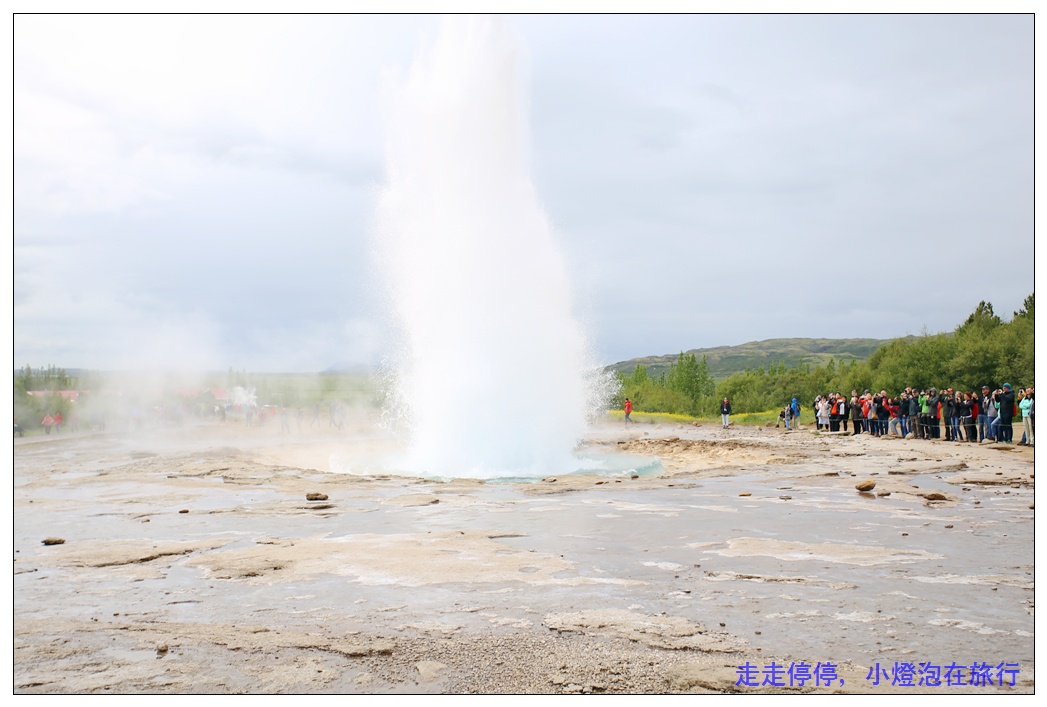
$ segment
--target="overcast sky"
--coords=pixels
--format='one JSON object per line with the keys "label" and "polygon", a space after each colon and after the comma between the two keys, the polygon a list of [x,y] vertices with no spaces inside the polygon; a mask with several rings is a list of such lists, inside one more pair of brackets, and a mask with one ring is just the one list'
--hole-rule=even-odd
{"label": "overcast sky", "polygon": [[[1008,319],[1033,289],[1033,20],[1031,15],[891,16],[756,15],[620,16],[512,16],[506,19],[520,49],[534,184],[566,254],[577,305],[601,362],[779,337],[890,337],[952,330],[984,299]],[[376,193],[383,183],[382,84],[391,71],[406,70],[424,42],[437,34],[440,18],[369,16],[16,16],[14,23],[14,363],[104,369],[144,367],[316,372],[335,364],[371,363],[381,357],[388,322],[378,302],[371,255]]]}

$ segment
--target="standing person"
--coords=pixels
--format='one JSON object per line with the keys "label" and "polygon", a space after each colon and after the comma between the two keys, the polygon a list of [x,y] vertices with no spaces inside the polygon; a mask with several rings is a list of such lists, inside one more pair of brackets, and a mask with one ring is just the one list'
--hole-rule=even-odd
{"label": "standing person", "polygon": [[312,419],[309,425],[310,428],[312,428],[314,424],[319,427],[320,425],[320,406],[319,402],[314,402],[313,413]]}
{"label": "standing person", "polygon": [[849,406],[853,430],[853,435],[857,435],[861,433],[863,424],[862,417],[863,414],[860,400],[855,390],[849,403]]}
{"label": "standing person", "polygon": [[848,419],[849,407],[845,397],[838,393],[837,397],[839,404],[840,423],[842,423],[842,431],[846,433],[848,430]]}
{"label": "standing person", "polygon": [[876,417],[876,405],[873,397],[871,393],[867,392],[863,395],[863,409],[865,420],[865,426],[869,433],[874,436],[879,437],[879,426]]}
{"label": "standing person", "polygon": [[1011,386],[1009,383],[1004,383],[1003,388],[999,391],[998,398],[999,408],[998,413],[1000,434],[1002,437],[1001,441],[1008,444],[1013,444],[1013,420],[1015,413],[1015,395]]}
{"label": "standing person", "polygon": [[977,393],[972,391],[966,391],[964,394],[963,413],[964,417],[963,421],[965,429],[965,442],[978,442],[978,434],[977,419],[979,410]]}
{"label": "standing person", "polygon": [[888,434],[904,438],[904,434],[902,426],[903,417],[899,413],[900,407],[897,400],[888,398],[884,404],[890,414]]}
{"label": "standing person", "polygon": [[630,399],[626,398],[624,406],[625,420],[625,424],[627,425],[632,422],[631,418],[631,414],[633,407]]}
{"label": "standing person", "polygon": [[49,435],[53,424],[53,418],[50,414],[46,414],[42,421],[42,424],[45,430],[45,435]]}
{"label": "standing person", "polygon": [[952,419],[954,415],[954,401],[951,395],[950,396],[947,389],[941,398],[941,410],[942,420],[945,426],[945,441],[953,441],[953,432]]}
{"label": "standing person", "polygon": [[890,416],[889,408],[887,407],[888,397],[885,390],[881,390],[878,396],[876,396],[876,410],[880,436],[885,437],[888,435],[889,427],[888,423]]}
{"label": "standing person", "polygon": [[[59,411],[54,414],[53,421],[55,428],[56,434],[59,434],[63,419],[62,415],[60,411]],[[1013,393],[1012,396],[1013,399]]]}
{"label": "standing person", "polygon": [[999,421],[997,396],[999,389],[991,392],[987,397],[986,406],[987,422],[988,426],[986,434],[986,438],[994,442],[998,441],[998,427]]}
{"label": "standing person", "polygon": [[909,421],[909,431],[913,436],[913,438],[919,438],[922,432],[920,425],[920,421],[921,405],[918,391],[911,390],[909,396]]}
{"label": "standing person", "polygon": [[980,429],[983,423],[981,419],[984,416],[984,433],[980,430],[980,440],[989,440],[996,441],[993,437],[994,432],[993,427],[993,423],[996,419],[996,409],[994,401],[994,396],[989,387],[985,385],[982,390],[981,406],[980,404],[981,414],[979,420]]}
{"label": "standing person", "polygon": [[900,394],[896,401],[897,413],[899,420],[899,426],[902,438],[907,438],[909,431],[908,425],[909,415],[909,409],[908,388]]}
{"label": "standing person", "polygon": [[987,411],[989,392],[989,386],[983,385],[981,389],[981,395],[976,398],[977,403],[976,407],[978,411],[977,416],[978,442],[982,441],[988,437],[988,420]]}
{"label": "standing person", "polygon": [[1034,400],[1034,389],[1031,387],[1025,390],[1025,394],[1019,405],[1021,412],[1023,424],[1025,445],[1034,446],[1034,429],[1032,424],[1033,420]]}
{"label": "standing person", "polygon": [[941,413],[941,396],[936,388],[932,388],[929,393],[928,397],[929,419],[929,423],[931,427],[931,435],[932,439],[941,439],[940,417]]}
{"label": "standing person", "polygon": [[931,408],[927,401],[931,398],[927,391],[919,391],[919,426],[921,434],[921,439],[931,440]]}
{"label": "standing person", "polygon": [[729,416],[732,410],[731,404],[726,396],[720,406],[720,410],[722,418],[723,429],[728,429],[729,425]]}
{"label": "standing person", "polygon": [[792,414],[792,422],[794,430],[799,430],[800,426],[800,420],[801,408],[797,398],[793,397],[790,406],[790,410]]}
{"label": "standing person", "polygon": [[955,391],[955,393],[951,393],[953,400],[953,415],[952,417],[953,441],[958,442],[962,441],[962,433],[963,399],[960,391]]}

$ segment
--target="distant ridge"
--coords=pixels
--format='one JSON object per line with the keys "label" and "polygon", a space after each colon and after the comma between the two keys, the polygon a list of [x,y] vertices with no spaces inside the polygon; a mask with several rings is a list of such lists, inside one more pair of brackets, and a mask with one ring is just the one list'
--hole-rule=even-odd
{"label": "distant ridge", "polygon": [[[837,365],[866,360],[878,348],[894,339],[872,339],[866,338],[844,339],[790,338],[747,342],[741,345],[693,349],[683,352],[695,355],[697,359],[706,356],[712,377],[718,381],[747,369],[766,368],[784,361],[789,369],[807,363],[813,368],[826,364],[832,359]],[[679,358],[677,354],[641,357],[620,362],[607,366],[606,370],[620,371],[628,377],[640,363],[647,367],[648,374],[657,377]]]}

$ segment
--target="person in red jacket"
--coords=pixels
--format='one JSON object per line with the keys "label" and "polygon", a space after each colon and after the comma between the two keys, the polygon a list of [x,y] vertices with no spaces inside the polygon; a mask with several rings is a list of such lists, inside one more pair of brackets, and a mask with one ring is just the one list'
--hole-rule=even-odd
{"label": "person in red jacket", "polygon": [[625,423],[628,424],[635,421],[631,421],[631,414],[633,407],[630,399],[626,398],[624,406],[625,418]]}

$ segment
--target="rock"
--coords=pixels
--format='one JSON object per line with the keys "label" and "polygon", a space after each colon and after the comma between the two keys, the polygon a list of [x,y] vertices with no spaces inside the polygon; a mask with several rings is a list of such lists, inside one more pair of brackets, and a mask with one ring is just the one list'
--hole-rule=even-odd
{"label": "rock", "polygon": [[189,513],[189,510],[187,509],[183,509],[179,510],[180,515],[181,514],[185,514]]}
{"label": "rock", "polygon": [[948,524],[944,526],[945,528],[950,529],[954,527],[954,525],[952,524]]}
{"label": "rock", "polygon": [[375,639],[368,642],[362,643],[347,643],[337,642],[326,646],[327,649],[347,657],[352,658],[364,657],[378,655],[388,655],[392,654],[395,647],[393,641],[386,639]]}
{"label": "rock", "polygon": [[876,485],[876,482],[872,480],[866,480],[858,483],[855,487],[859,491],[870,491],[874,489]]}
{"label": "rock", "polygon": [[751,493],[749,492],[742,492],[744,493],[739,493],[739,496],[742,497],[746,497],[751,496]]}
{"label": "rock", "polygon": [[415,665],[423,681],[430,682],[439,678],[442,671],[447,668],[446,664],[436,661],[426,660],[420,662]]}
{"label": "rock", "polygon": [[51,537],[43,539],[42,544],[45,545],[57,545],[64,544],[65,540],[63,538]]}
{"label": "rock", "polygon": [[328,500],[328,495],[322,493],[314,492],[310,492],[306,494],[306,500],[311,501],[324,501]]}
{"label": "rock", "polygon": [[938,492],[929,492],[922,495],[926,500],[933,501],[937,501],[948,500],[948,498],[945,494]]}
{"label": "rock", "polygon": [[159,644],[156,649],[157,658],[161,658],[168,653],[169,647],[165,644]]}
{"label": "rock", "polygon": [[892,492],[885,490],[880,490],[875,493],[879,497],[883,497],[890,496]]}

